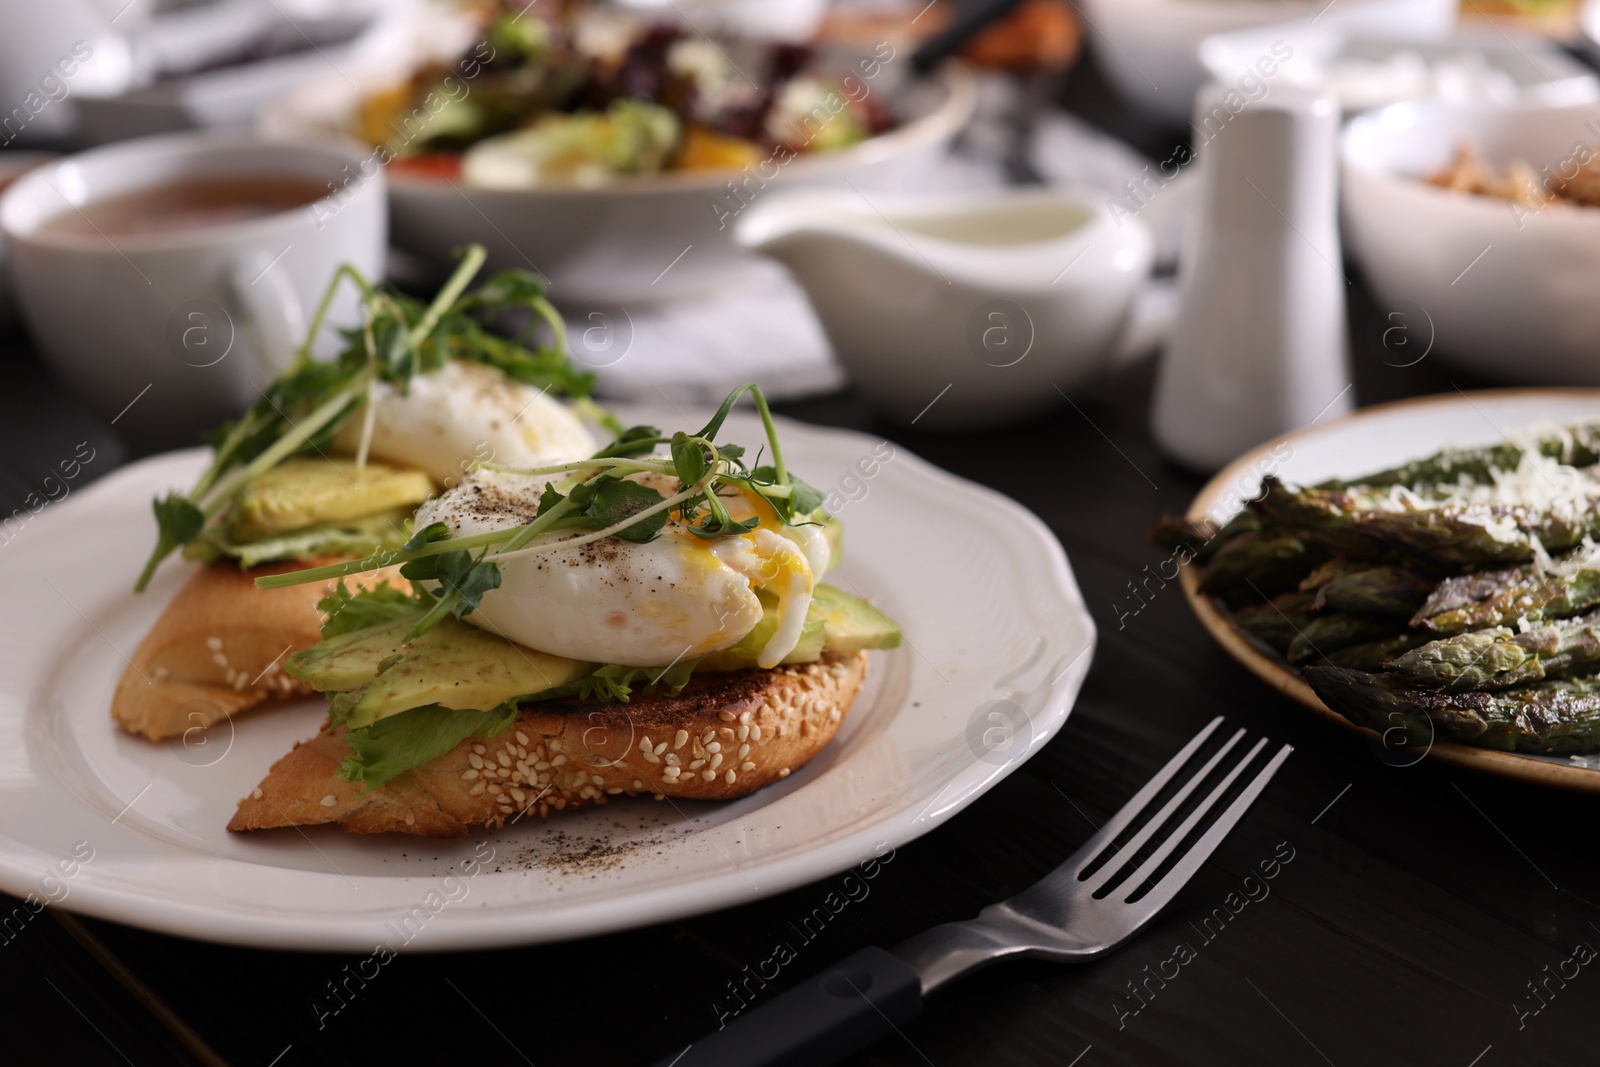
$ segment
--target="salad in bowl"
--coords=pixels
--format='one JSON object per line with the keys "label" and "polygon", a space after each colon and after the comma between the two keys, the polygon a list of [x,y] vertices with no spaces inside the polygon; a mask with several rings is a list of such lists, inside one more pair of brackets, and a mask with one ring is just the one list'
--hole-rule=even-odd
{"label": "salad in bowl", "polygon": [[929,77],[914,76],[902,42],[793,44],[724,34],[681,17],[675,22],[608,6],[577,2],[520,8],[495,2],[465,4],[430,2],[407,6],[374,30],[351,62],[275,101],[262,113],[262,131],[278,137],[339,136],[364,141],[368,152],[350,184],[387,174],[394,243],[442,265],[466,239],[486,245],[490,269],[532,268],[546,278],[557,301],[653,301],[712,288],[751,263],[732,240],[732,224],[745,207],[777,186],[853,185],[865,193],[902,186],[927,170],[969,118],[975,102],[975,80],[955,64]]}

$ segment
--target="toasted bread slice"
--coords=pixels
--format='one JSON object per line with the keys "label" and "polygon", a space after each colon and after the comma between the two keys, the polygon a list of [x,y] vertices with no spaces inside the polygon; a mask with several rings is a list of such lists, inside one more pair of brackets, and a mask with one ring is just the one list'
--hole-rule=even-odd
{"label": "toasted bread slice", "polygon": [[[286,655],[319,642],[322,618],[316,603],[334,590],[335,580],[271,590],[255,588],[255,577],[338,562],[345,557],[326,557],[310,560],[268,564],[245,570],[227,561],[200,567],[173,599],[133,655],[114,693],[111,716],[127,731],[156,741],[204,727],[268,699],[307,696],[312,690],[282,670]],[[398,575],[385,571],[346,578],[351,586],[375,584],[381,578],[397,579]]]}
{"label": "toasted bread slice", "polygon": [[331,823],[358,833],[398,832],[431,837],[461,837],[476,825],[496,826],[532,811],[541,815],[606,802],[611,795],[649,794],[709,800],[739,798],[786,776],[812,759],[834,736],[866,677],[867,656],[859,652],[777,669],[697,674],[679,696],[645,695],[626,703],[556,702],[526,704],[514,726],[492,738],[471,738],[442,756],[370,790],[339,778],[339,767],[350,749],[339,733],[325,730],[280,759],[250,796],[241,801],[228,829],[238,831]]}

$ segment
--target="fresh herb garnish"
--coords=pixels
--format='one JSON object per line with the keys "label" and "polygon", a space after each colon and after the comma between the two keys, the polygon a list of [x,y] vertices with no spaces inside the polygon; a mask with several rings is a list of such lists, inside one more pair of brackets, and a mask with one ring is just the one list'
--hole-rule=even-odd
{"label": "fresh herb garnish", "polygon": [[[594,529],[625,523],[629,518],[660,502],[663,498],[655,489],[608,475],[601,475],[593,480],[574,487],[569,495],[576,508],[575,517],[587,520]],[[615,536],[634,543],[644,543],[653,539],[665,524],[668,514],[663,509],[619,530]]]}
{"label": "fresh herb garnish", "polygon": [[[165,557],[200,534],[206,522],[226,509],[244,485],[294,454],[325,449],[364,402],[374,382],[404,383],[415,375],[434,372],[453,359],[486,364],[527,385],[571,396],[586,396],[595,377],[575,371],[567,359],[564,321],[545,297],[543,280],[524,270],[498,272],[473,291],[466,290],[487,256],[481,245],[467,247],[457,268],[434,299],[427,303],[367,281],[352,266],[342,266],[329,284],[293,363],[238,420],[220,427],[210,438],[216,452],[211,465],[187,494],[172,494],[155,502],[159,539],[135,586],[141,592]],[[348,280],[359,290],[363,319],[361,327],[342,331],[345,349],[328,363],[312,360],[311,349],[340,285]],[[490,329],[499,317],[512,310],[533,311],[528,327],[518,337],[508,339]],[[549,344],[538,344],[533,335],[543,324],[553,337]],[[368,434],[364,433],[360,457],[364,461]]]}
{"label": "fresh herb garnish", "polygon": [[441,584],[432,591],[437,600],[429,610],[406,635],[408,641],[419,637],[449,613],[459,619],[477,608],[484,593],[501,585],[501,573],[498,566],[484,561],[481,554],[476,559],[465,549],[454,549],[437,555],[418,558],[407,562],[401,568],[401,575],[414,582],[436,580]]}
{"label": "fresh herb garnish", "polygon": [[141,590],[146,586],[156,567],[165,556],[199,535],[205,523],[205,516],[191,500],[172,492],[167,497],[155,499],[153,507],[158,527],[158,541],[154,552],[141,574],[136,588]]}

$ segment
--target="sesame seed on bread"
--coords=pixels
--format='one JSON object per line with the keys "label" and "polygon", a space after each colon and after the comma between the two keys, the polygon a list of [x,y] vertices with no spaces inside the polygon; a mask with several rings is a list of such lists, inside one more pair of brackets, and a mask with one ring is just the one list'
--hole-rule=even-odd
{"label": "sesame seed on bread", "polygon": [[463,837],[473,825],[497,826],[524,813],[547,814],[605,802],[612,796],[643,794],[713,800],[741,797],[785,777],[812,759],[834,736],[866,677],[867,656],[858,652],[775,669],[696,674],[678,696],[644,694],[624,703],[559,701],[526,703],[513,727],[490,738],[469,738],[447,753],[372,789],[339,778],[339,766],[350,750],[340,733],[324,730],[280,759],[250,796],[241,801],[228,829],[238,831],[332,823],[357,833],[397,832],[432,837]]}

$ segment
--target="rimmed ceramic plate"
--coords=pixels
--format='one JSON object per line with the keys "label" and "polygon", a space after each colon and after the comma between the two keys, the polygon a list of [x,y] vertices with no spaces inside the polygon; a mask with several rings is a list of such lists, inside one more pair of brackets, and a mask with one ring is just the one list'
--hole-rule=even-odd
{"label": "rimmed ceramic plate", "polygon": [[[223,829],[236,803],[296,741],[313,736],[325,712],[319,700],[256,710],[181,743],[155,744],[124,735],[109,720],[109,701],[125,661],[186,577],[185,565],[169,563],[142,597],[129,589],[154,536],[151,497],[193,481],[207,458],[201,450],[165,455],[130,466],[40,512],[0,555],[0,890],[168,933],[259,947],[337,951],[469,949],[575,938],[731,906],[841,871],[925,833],[965,807],[1050,739],[1065,721],[1090,662],[1095,630],[1064,555],[1049,529],[1021,506],[868,436],[782,422],[787,463],[836,501],[847,530],[845,559],[829,580],[869,598],[901,623],[907,640],[897,651],[873,653],[869,682],[837,738],[809,766],[756,795],[726,804],[630,799],[543,822],[532,819],[460,842],[350,835],[324,827],[235,836]],[[723,439],[754,444],[761,436],[758,421],[736,412]],[[629,411],[624,416],[671,427],[686,421],[676,412]]]}
{"label": "rimmed ceramic plate", "polygon": [[[1462,393],[1403,401],[1369,408],[1346,417],[1303,429],[1252,450],[1221,471],[1203,488],[1188,510],[1188,518],[1226,519],[1239,510],[1240,501],[1257,496],[1262,476],[1273,473],[1288,481],[1308,484],[1336,477],[1350,478],[1377,471],[1450,447],[1500,444],[1506,432],[1540,421],[1567,423],[1600,418],[1600,389],[1543,390],[1531,389]],[[1199,593],[1197,568],[1183,567],[1181,579],[1186,598],[1206,629],[1228,653],[1258,677],[1319,714],[1377,741],[1378,735],[1326,707],[1295,670],[1248,639],[1210,598]],[[1426,747],[1426,757],[1485,773],[1573,790],[1600,792],[1600,770],[1559,757],[1512,753],[1439,740]]]}

